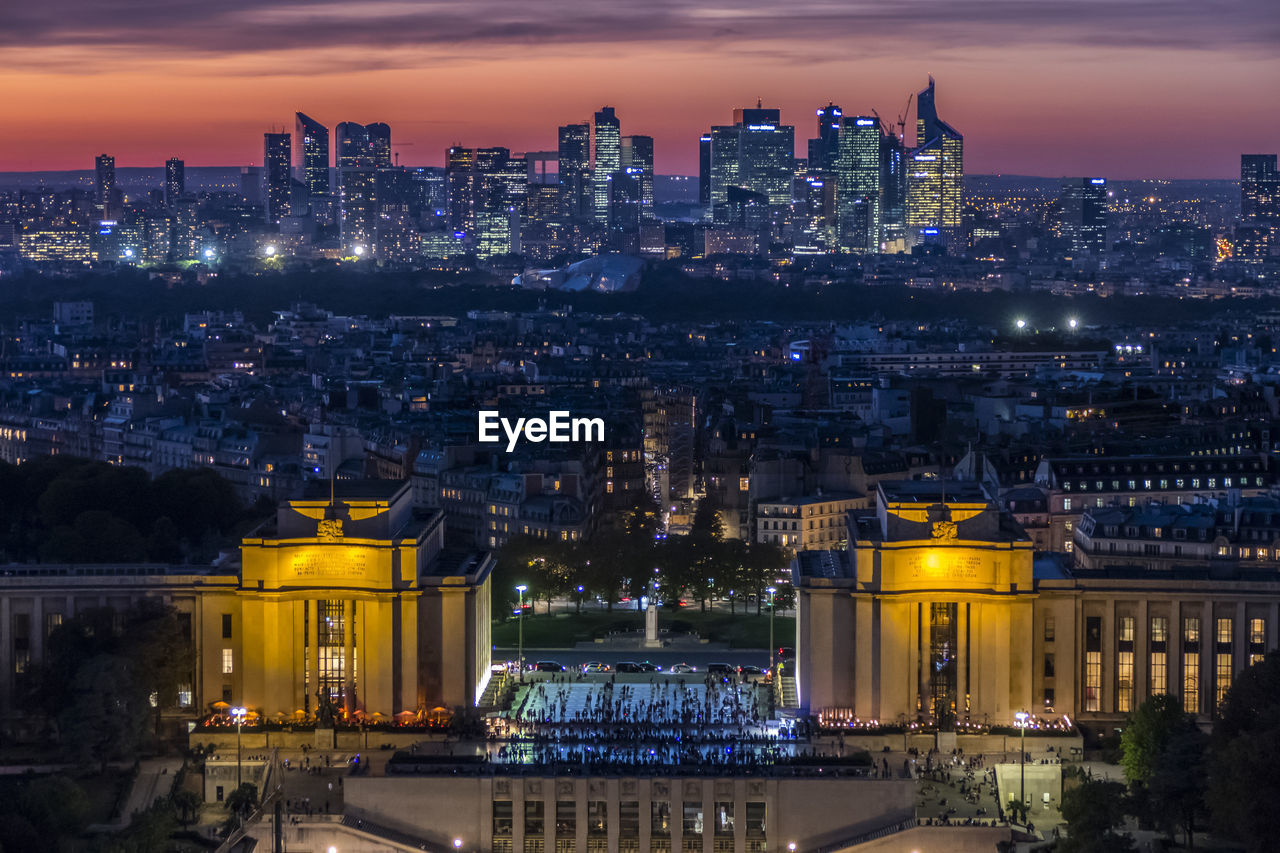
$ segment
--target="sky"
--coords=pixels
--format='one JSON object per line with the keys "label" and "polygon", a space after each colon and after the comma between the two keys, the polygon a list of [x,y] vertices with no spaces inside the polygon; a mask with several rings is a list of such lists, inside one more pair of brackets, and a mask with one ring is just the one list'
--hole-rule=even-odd
{"label": "sky", "polygon": [[624,133],[651,134],[659,173],[697,174],[697,135],[712,124],[730,123],[733,109],[762,100],[795,126],[799,156],[814,131],[816,109],[833,100],[849,115],[877,112],[893,123],[930,73],[936,78],[938,114],[965,135],[966,172],[1125,178],[1238,178],[1240,153],[1280,150],[1280,4],[1273,0],[538,0],[6,0],[0,37],[0,171],[91,168],[94,154],[113,153],[119,166],[157,166],[173,155],[192,165],[261,164],[263,131],[291,127],[299,109],[332,128],[338,121],[388,122],[403,165],[440,165],[448,145],[506,146],[516,151],[555,149],[557,125],[584,120],[603,104],[616,107]]}

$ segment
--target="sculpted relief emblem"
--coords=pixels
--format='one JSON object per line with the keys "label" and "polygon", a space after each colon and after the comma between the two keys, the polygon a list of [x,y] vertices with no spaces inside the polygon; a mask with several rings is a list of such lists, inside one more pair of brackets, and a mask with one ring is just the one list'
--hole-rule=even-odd
{"label": "sculpted relief emblem", "polygon": [[332,542],[340,540],[343,536],[343,522],[339,519],[325,519],[319,521],[317,527],[317,537],[323,541]]}
{"label": "sculpted relief emblem", "polygon": [[949,520],[940,521],[934,522],[932,526],[932,536],[933,540],[941,542],[954,541],[957,537],[957,527],[955,523]]}

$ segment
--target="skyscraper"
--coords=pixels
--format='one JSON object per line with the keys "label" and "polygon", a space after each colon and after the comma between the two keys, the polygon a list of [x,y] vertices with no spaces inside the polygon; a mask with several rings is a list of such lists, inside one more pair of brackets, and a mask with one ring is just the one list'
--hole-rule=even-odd
{"label": "skyscraper", "polygon": [[166,207],[173,208],[177,202],[185,192],[185,168],[183,159],[171,158],[165,162],[165,175],[164,194]]}
{"label": "skyscraper", "polygon": [[908,244],[912,246],[927,243],[945,244],[953,253],[962,247],[961,220],[963,205],[963,135],[938,117],[935,101],[935,82],[930,76],[927,87],[917,95],[916,147],[908,157],[906,218]]}
{"label": "skyscraper", "polygon": [[830,172],[835,170],[839,152],[839,137],[843,122],[843,113],[839,106],[830,103],[817,111],[817,136],[808,141],[808,166],[810,170]]}
{"label": "skyscraper", "polygon": [[373,123],[366,125],[353,122],[343,122],[336,125],[335,136],[338,167],[379,168],[388,168],[392,167],[391,142],[391,131],[386,123]]}
{"label": "skyscraper", "polygon": [[330,158],[329,129],[300,111],[295,116],[295,142],[296,150],[294,160],[299,170],[299,177],[306,188],[308,196],[312,198],[328,196],[330,189]]}
{"label": "skyscraper", "polygon": [[264,166],[266,201],[266,215],[269,222],[278,223],[280,219],[290,214],[291,170],[291,135],[286,132],[266,132],[264,136]]}
{"label": "skyscraper", "polygon": [[607,224],[610,193],[608,185],[612,175],[620,169],[620,124],[613,107],[604,107],[594,114],[593,133],[593,166],[592,179],[594,218],[599,224]]}
{"label": "skyscraper", "polygon": [[1064,249],[1070,257],[1099,257],[1106,251],[1108,201],[1106,179],[1098,177],[1090,178],[1072,178],[1063,180],[1059,200],[1058,232],[1064,243]]}
{"label": "skyscraper", "polygon": [[633,135],[621,138],[620,162],[621,170],[637,180],[641,217],[649,217],[653,216],[654,196],[654,142],[652,136]]}
{"label": "skyscraper", "polygon": [[378,213],[377,182],[378,169],[391,168],[390,130],[388,125],[381,123],[365,125],[354,122],[342,122],[336,126],[334,136],[339,192],[339,222],[343,250],[356,257],[373,257],[377,255],[376,230]]}
{"label": "skyscraper", "polygon": [[780,110],[763,108],[759,103],[756,108],[735,109],[733,125],[711,127],[709,146],[710,155],[708,192],[711,218],[718,222],[726,222],[729,215],[726,208],[729,187],[738,187],[763,196],[769,206],[785,206],[790,204],[795,165],[793,127],[780,124]]}
{"label": "skyscraper", "polygon": [[891,253],[905,251],[906,160],[903,140],[891,130],[882,134],[880,159],[881,171],[881,251]]}
{"label": "skyscraper", "polygon": [[103,154],[95,157],[95,201],[100,209],[104,209],[112,204],[116,188],[115,167],[114,156]]}
{"label": "skyscraper", "polygon": [[848,120],[838,132],[837,158],[835,168],[837,179],[838,241],[841,251],[858,253],[875,252],[879,249],[882,223],[881,149],[883,133],[878,118],[858,115]]}
{"label": "skyscraper", "polygon": [[1276,154],[1243,154],[1241,158],[1241,219],[1246,223],[1269,222],[1280,226],[1280,174],[1277,167],[1278,159]]}
{"label": "skyscraper", "polygon": [[562,210],[568,215],[575,218],[590,218],[594,212],[594,197],[591,186],[590,148],[591,126],[585,123],[561,126],[558,130],[558,179]]}
{"label": "skyscraper", "polygon": [[699,204],[708,209],[711,202],[711,191],[712,137],[708,132],[700,136],[699,143]]}

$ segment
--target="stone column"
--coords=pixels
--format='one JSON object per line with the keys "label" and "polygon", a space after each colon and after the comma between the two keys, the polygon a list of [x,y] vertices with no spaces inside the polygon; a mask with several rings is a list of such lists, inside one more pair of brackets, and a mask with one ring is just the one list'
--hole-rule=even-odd
{"label": "stone column", "polygon": [[344,645],[343,698],[343,705],[348,713],[353,713],[356,709],[354,686],[355,682],[354,634],[355,624],[355,600],[346,600],[343,604],[344,625],[343,640]]}
{"label": "stone column", "polygon": [[314,713],[317,708],[316,694],[319,689],[319,672],[318,625],[319,611],[317,599],[306,599],[304,603],[308,616],[307,638],[309,657],[307,663],[309,670],[309,682],[306,703],[302,707]]}

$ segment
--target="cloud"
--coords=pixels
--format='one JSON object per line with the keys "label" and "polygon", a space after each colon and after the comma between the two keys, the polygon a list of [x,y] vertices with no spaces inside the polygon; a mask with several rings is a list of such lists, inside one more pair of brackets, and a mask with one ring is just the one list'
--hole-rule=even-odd
{"label": "cloud", "polygon": [[[12,5],[0,30],[0,67],[43,67],[42,48],[115,62],[254,56],[308,65],[306,54],[339,51],[378,68],[410,64],[432,57],[475,56],[502,49],[542,50],[552,54],[615,46],[686,45],[689,50],[726,50],[742,46],[803,58],[807,45],[815,58],[834,48],[852,55],[881,55],[912,46],[932,51],[1037,44],[1126,48],[1169,48],[1271,55],[1280,39],[1280,19],[1271,0],[973,0],[726,0],[698,3],[685,0],[469,0],[465,2],[394,0],[50,0]],[[84,68],[67,67],[67,73],[83,73]]]}

